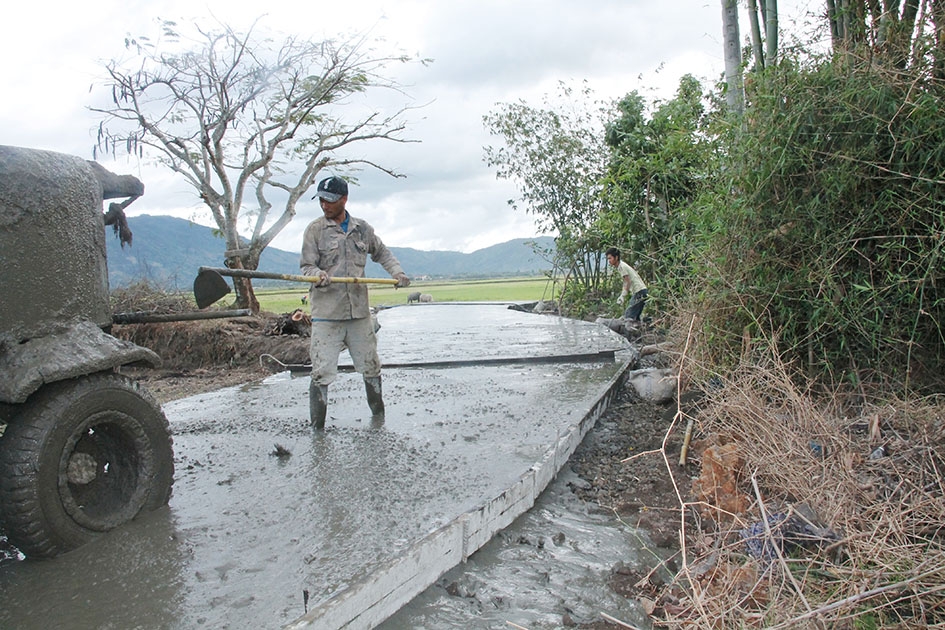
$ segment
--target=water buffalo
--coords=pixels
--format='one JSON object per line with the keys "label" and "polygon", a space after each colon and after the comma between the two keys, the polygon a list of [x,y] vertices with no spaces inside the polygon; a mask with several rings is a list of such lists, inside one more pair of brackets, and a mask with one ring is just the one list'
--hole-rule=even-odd
{"label": "water buffalo", "polygon": [[423,294],[419,295],[419,302],[422,303],[428,303],[433,302],[433,296],[430,294]]}
{"label": "water buffalo", "polygon": [[407,300],[407,304],[409,304],[420,301],[421,293],[419,292],[413,292],[408,295]]}

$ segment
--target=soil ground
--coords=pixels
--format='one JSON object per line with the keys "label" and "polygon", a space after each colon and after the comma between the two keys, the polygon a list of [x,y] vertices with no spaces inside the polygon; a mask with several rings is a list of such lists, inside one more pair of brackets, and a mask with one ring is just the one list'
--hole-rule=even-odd
{"label": "soil ground", "polygon": [[[680,493],[688,495],[692,476],[698,473],[693,464],[681,468],[678,463],[683,428],[672,423],[677,409],[675,403],[663,405],[642,400],[628,387],[620,392],[616,400],[589,433],[571,459],[571,467],[582,479],[571,488],[580,498],[610,511],[621,521],[644,530],[658,546],[675,550],[679,545]],[[268,336],[274,318],[248,318],[214,322],[146,325],[118,327],[112,333],[154,349],[164,358],[165,364],[159,369],[136,368],[124,370],[126,374],[140,382],[160,403],[264,378],[273,371],[259,362],[260,355],[276,355],[284,363],[301,363],[307,361],[308,337],[296,335]],[[621,569],[622,563],[616,563],[609,588],[628,598],[652,598],[658,587],[642,576]],[[594,629],[615,628],[616,624],[601,621],[581,627]],[[646,358],[646,366],[665,364],[665,357],[657,355]]]}

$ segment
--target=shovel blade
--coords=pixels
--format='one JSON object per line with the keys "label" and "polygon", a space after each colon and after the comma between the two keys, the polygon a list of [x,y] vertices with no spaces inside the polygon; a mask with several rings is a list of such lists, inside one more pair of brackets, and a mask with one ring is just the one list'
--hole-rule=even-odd
{"label": "shovel blade", "polygon": [[196,303],[198,308],[202,309],[214,303],[232,291],[226,280],[218,273],[209,269],[201,269],[195,279],[193,285],[193,290]]}

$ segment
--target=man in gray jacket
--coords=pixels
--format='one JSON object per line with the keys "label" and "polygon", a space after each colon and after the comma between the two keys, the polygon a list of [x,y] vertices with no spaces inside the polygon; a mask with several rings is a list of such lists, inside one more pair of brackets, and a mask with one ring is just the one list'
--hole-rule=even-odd
{"label": "man in gray jacket", "polygon": [[351,216],[347,211],[348,185],[342,178],[334,176],[319,181],[316,194],[324,215],[310,223],[304,232],[300,264],[301,274],[320,277],[320,282],[312,284],[309,295],[312,323],[310,353],[312,362],[310,392],[310,422],[317,429],[324,428],[327,411],[327,387],[336,378],[338,357],[346,344],[355,368],[363,376],[369,405],[375,419],[383,419],[384,411],[380,372],[380,360],[377,353],[374,327],[370,312],[367,287],[363,284],[331,283],[331,277],[363,277],[368,255],[398,281],[397,287],[408,287],[410,283],[400,264],[367,222]]}

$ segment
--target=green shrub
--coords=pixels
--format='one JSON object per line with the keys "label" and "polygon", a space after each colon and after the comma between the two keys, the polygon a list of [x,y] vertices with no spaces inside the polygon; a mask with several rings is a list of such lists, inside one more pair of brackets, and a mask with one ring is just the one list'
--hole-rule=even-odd
{"label": "green shrub", "polygon": [[900,380],[939,380],[945,341],[939,322],[945,321],[945,276],[941,257],[945,231],[945,93],[942,85],[903,73],[884,72],[872,66],[854,67],[824,60],[805,68],[788,62],[757,77],[751,87],[744,122],[725,137],[728,169],[700,220],[704,246],[701,259],[712,306],[728,302],[728,309],[706,309],[725,317],[707,322],[736,340],[743,330],[762,329],[778,335],[780,349],[805,361],[812,373],[856,379],[881,374]]}

